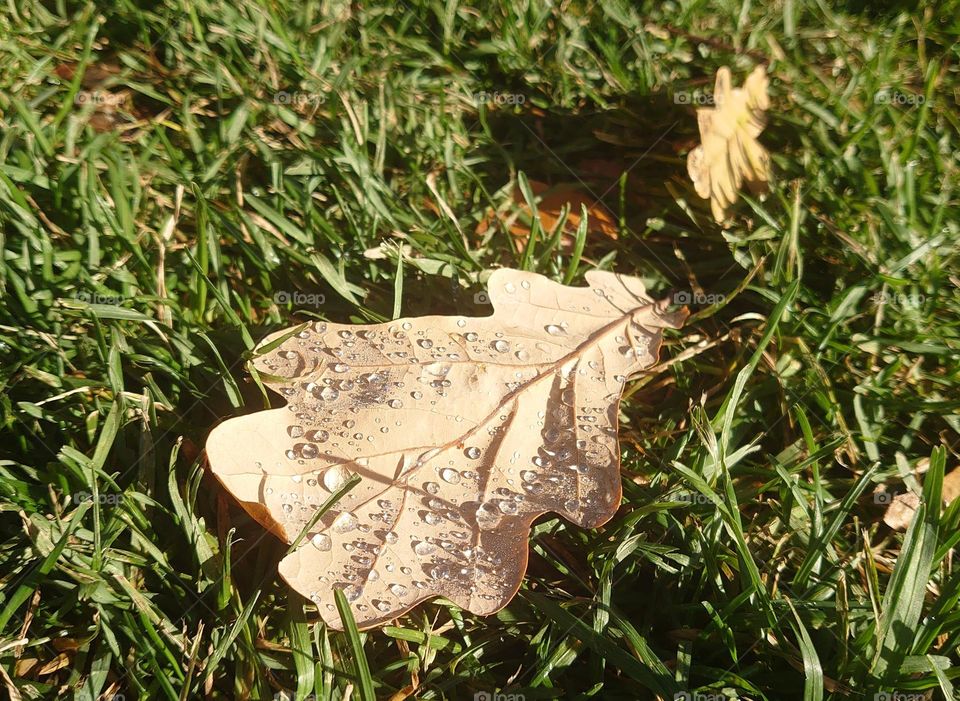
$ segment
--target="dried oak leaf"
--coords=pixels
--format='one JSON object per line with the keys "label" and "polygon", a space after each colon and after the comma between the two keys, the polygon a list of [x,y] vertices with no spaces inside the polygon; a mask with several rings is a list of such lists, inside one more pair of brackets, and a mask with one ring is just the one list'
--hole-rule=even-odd
{"label": "dried oak leaf", "polygon": [[687,163],[689,175],[699,196],[710,200],[712,213],[717,223],[722,223],[727,217],[729,209],[737,199],[739,190],[744,183],[756,194],[764,192],[770,177],[770,165],[768,153],[757,139],[766,124],[766,111],[769,107],[768,88],[769,83],[764,66],[758,66],[748,77],[742,88],[731,88],[731,71],[724,66],[717,71],[714,94],[714,107],[701,108],[697,110],[698,125],[702,143],[689,153]]}
{"label": "dried oak leaf", "polygon": [[[228,420],[214,429],[207,440],[207,454],[213,472],[256,520],[291,543],[321,505],[356,472],[362,481],[315,524],[301,546],[282,560],[278,569],[286,582],[316,603],[327,624],[340,628],[332,590],[344,589],[359,627],[382,625],[430,597],[443,596],[475,614],[490,614],[502,608],[518,590],[527,564],[529,526],[541,513],[554,512],[583,527],[597,527],[613,517],[621,498],[617,433],[618,405],[626,377],[656,363],[663,327],[680,328],[687,310],[667,314],[664,304],[649,299],[640,280],[600,271],[587,272],[588,288],[565,287],[533,273],[504,269],[492,273],[488,286],[494,314],[487,317],[426,316],[373,325],[311,324],[254,360],[255,367],[288,402],[288,406]],[[264,345],[278,340],[286,331],[266,337]]]}

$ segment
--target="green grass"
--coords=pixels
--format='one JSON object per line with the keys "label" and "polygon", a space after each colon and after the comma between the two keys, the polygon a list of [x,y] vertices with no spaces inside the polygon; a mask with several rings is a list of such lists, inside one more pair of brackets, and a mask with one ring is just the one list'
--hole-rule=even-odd
{"label": "green grass", "polygon": [[[958,2],[900,9],[786,0],[781,3],[497,3],[197,2],[83,4],[21,0],[0,9],[0,594],[0,687],[25,699],[164,699],[381,698],[465,699],[496,690],[526,698],[649,699],[696,691],[713,699],[872,699],[880,689],[949,700],[960,669],[960,583],[952,551],[960,537],[960,505],[939,509],[942,476],[957,466],[960,428],[960,272],[958,268]],[[248,519],[203,470],[205,434],[222,418],[262,408],[267,400],[243,367],[250,350],[264,334],[316,317],[361,323],[426,313],[482,313],[484,271],[509,264],[576,284],[594,266],[642,276],[653,290],[726,295],[725,305],[694,306],[694,321],[666,340],[663,369],[632,382],[621,411],[624,505],[609,525],[591,532],[547,516],[532,529],[529,574],[516,600],[494,617],[478,618],[436,600],[380,631],[335,633],[275,573],[286,547]],[[685,154],[698,141],[693,107],[673,97],[711,89],[715,69],[730,64],[739,83],[757,62],[768,62],[774,106],[762,141],[772,152],[777,178],[766,200],[740,202],[731,229],[717,227],[686,177]],[[545,232],[521,252],[502,224],[474,233],[492,209],[511,216],[514,188],[525,180],[581,184],[621,222],[619,239],[590,234],[581,252]],[[922,492],[921,506],[906,534],[883,525],[880,493]],[[478,105],[481,91],[501,97]]]}

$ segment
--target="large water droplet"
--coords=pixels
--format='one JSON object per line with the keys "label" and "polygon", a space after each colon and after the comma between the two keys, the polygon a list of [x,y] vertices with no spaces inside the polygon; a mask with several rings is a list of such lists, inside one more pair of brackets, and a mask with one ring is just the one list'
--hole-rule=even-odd
{"label": "large water droplet", "polygon": [[419,556],[425,556],[429,555],[434,552],[435,552],[436,548],[434,545],[425,541],[421,541],[416,543],[413,548],[415,553]]}
{"label": "large water droplet", "polygon": [[529,353],[526,351],[521,349],[516,352],[515,355],[517,359],[523,362],[529,360]]}
{"label": "large water droplet", "polygon": [[426,512],[423,517],[425,522],[430,525],[436,525],[440,523],[442,519],[439,515],[433,512]]}
{"label": "large water droplet", "polygon": [[388,407],[395,409],[399,409],[402,408],[403,404],[401,400],[397,399],[392,399],[387,402]]}
{"label": "large water droplet", "polygon": [[332,371],[338,373],[342,373],[346,372],[350,370],[350,366],[344,363],[336,363],[331,366]]}
{"label": "large water droplet", "polygon": [[399,538],[396,532],[391,531],[386,533],[384,537],[385,542],[389,544],[393,544],[397,543]]}
{"label": "large water droplet", "polygon": [[288,435],[289,435],[293,438],[298,438],[304,435],[303,427],[299,425],[292,425],[287,428]]}
{"label": "large water droplet", "polygon": [[309,441],[313,442],[320,443],[327,441],[329,437],[329,433],[325,430],[311,430],[305,434],[305,438]]}
{"label": "large water droplet", "polygon": [[466,456],[471,459],[477,459],[481,456],[481,451],[478,447],[472,446],[467,448],[466,448],[464,452]]}
{"label": "large water droplet", "polygon": [[357,528],[359,522],[356,516],[350,512],[341,512],[335,520],[332,525],[333,530],[339,533],[344,533],[349,532]]}
{"label": "large water droplet", "polygon": [[334,401],[339,398],[340,393],[337,389],[327,386],[322,389],[319,394],[319,398],[325,401]]}
{"label": "large water droplet", "polygon": [[395,583],[390,585],[389,589],[395,596],[400,597],[404,596],[407,592],[407,588],[403,585],[398,583]]}
{"label": "large water droplet", "polygon": [[433,346],[433,342],[428,339],[422,339],[417,342],[420,347],[424,349],[431,349]]}
{"label": "large water droplet", "polygon": [[538,476],[536,472],[529,470],[523,470],[520,474],[522,480],[529,483],[536,481]]}
{"label": "large water droplet", "polygon": [[566,335],[566,330],[562,327],[558,325],[554,324],[549,324],[544,327],[547,333],[554,336],[561,336]]}
{"label": "large water droplet", "polygon": [[517,514],[518,508],[515,502],[506,500],[502,500],[497,504],[501,512],[508,515],[512,515]]}
{"label": "large water droplet", "polygon": [[490,504],[484,503],[479,506],[476,511],[476,520],[479,527],[484,530],[490,530],[494,528],[500,523],[502,516],[501,512]]}
{"label": "large water droplet", "polygon": [[332,543],[331,538],[327,535],[322,533],[314,534],[311,539],[312,544],[320,551],[330,551]]}
{"label": "large water droplet", "polygon": [[466,340],[469,342],[476,342],[479,338],[478,334],[472,332],[468,332],[464,334],[465,341]]}
{"label": "large water droplet", "polygon": [[349,472],[341,465],[333,465],[324,472],[322,479],[323,484],[326,489],[331,492],[337,491],[346,483],[349,478]]}
{"label": "large water droplet", "polygon": [[316,445],[310,443],[302,444],[300,452],[301,456],[305,459],[310,460],[315,459],[319,454],[319,450]]}
{"label": "large water droplet", "polygon": [[496,340],[490,345],[494,350],[498,352],[503,353],[508,351],[510,346],[508,342],[503,340]]}
{"label": "large water droplet", "polygon": [[446,482],[453,484],[459,483],[461,478],[460,474],[455,470],[451,468],[444,468],[440,473],[440,477]]}

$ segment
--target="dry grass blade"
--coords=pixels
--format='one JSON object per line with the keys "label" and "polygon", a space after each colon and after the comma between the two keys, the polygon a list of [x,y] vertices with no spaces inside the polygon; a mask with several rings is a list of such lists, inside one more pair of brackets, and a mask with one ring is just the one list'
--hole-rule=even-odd
{"label": "dry grass blade", "polygon": [[[670,313],[647,296],[639,280],[604,272],[587,273],[588,288],[569,288],[532,273],[501,269],[490,277],[489,294],[495,312],[484,318],[431,316],[365,326],[316,323],[257,357],[254,365],[287,400],[288,406],[226,421],[211,433],[206,448],[214,473],[256,519],[289,542],[306,525],[316,508],[354,473],[363,481],[315,524],[306,543],[282,560],[279,571],[290,584],[315,602],[328,624],[341,627],[332,591],[344,590],[360,628],[384,624],[427,598],[442,596],[477,614],[489,614],[503,607],[518,590],[526,567],[528,530],[534,518],[552,511],[583,527],[597,527],[612,517],[620,503],[618,405],[626,377],[656,363],[663,328],[679,328],[687,312]],[[264,339],[265,346],[284,332]]]}

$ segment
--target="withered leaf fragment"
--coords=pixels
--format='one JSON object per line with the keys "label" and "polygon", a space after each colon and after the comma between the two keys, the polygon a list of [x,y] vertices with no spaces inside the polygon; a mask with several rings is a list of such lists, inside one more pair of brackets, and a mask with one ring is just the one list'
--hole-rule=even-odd
{"label": "withered leaf fragment", "polygon": [[710,200],[712,213],[718,223],[725,222],[730,207],[736,202],[740,188],[745,183],[755,195],[764,192],[770,179],[769,155],[757,139],[766,124],[766,111],[769,107],[768,87],[769,83],[764,66],[758,66],[748,77],[742,88],[731,88],[731,71],[724,66],[717,71],[714,94],[715,106],[697,109],[698,125],[702,143],[689,153],[687,163],[689,175],[699,196]]}
{"label": "withered leaf fragment", "polygon": [[[326,499],[356,473],[362,481],[319,520],[302,545],[280,562],[280,573],[294,588],[313,601],[330,626],[341,627],[332,591],[343,588],[360,627],[380,626],[427,599],[441,595],[475,614],[490,614],[502,608],[518,590],[527,564],[529,526],[539,515],[552,511],[583,527],[597,527],[613,517],[621,499],[617,421],[620,396],[627,377],[656,363],[663,327],[679,328],[687,311],[667,313],[664,304],[649,299],[640,280],[605,272],[587,272],[588,288],[565,287],[537,274],[504,269],[492,273],[488,285],[492,317],[426,316],[370,326],[315,322],[255,359],[255,367],[288,402],[287,406],[228,420],[214,429],[206,445],[212,471],[255,519],[291,543]],[[288,331],[265,338],[266,345]]]}

